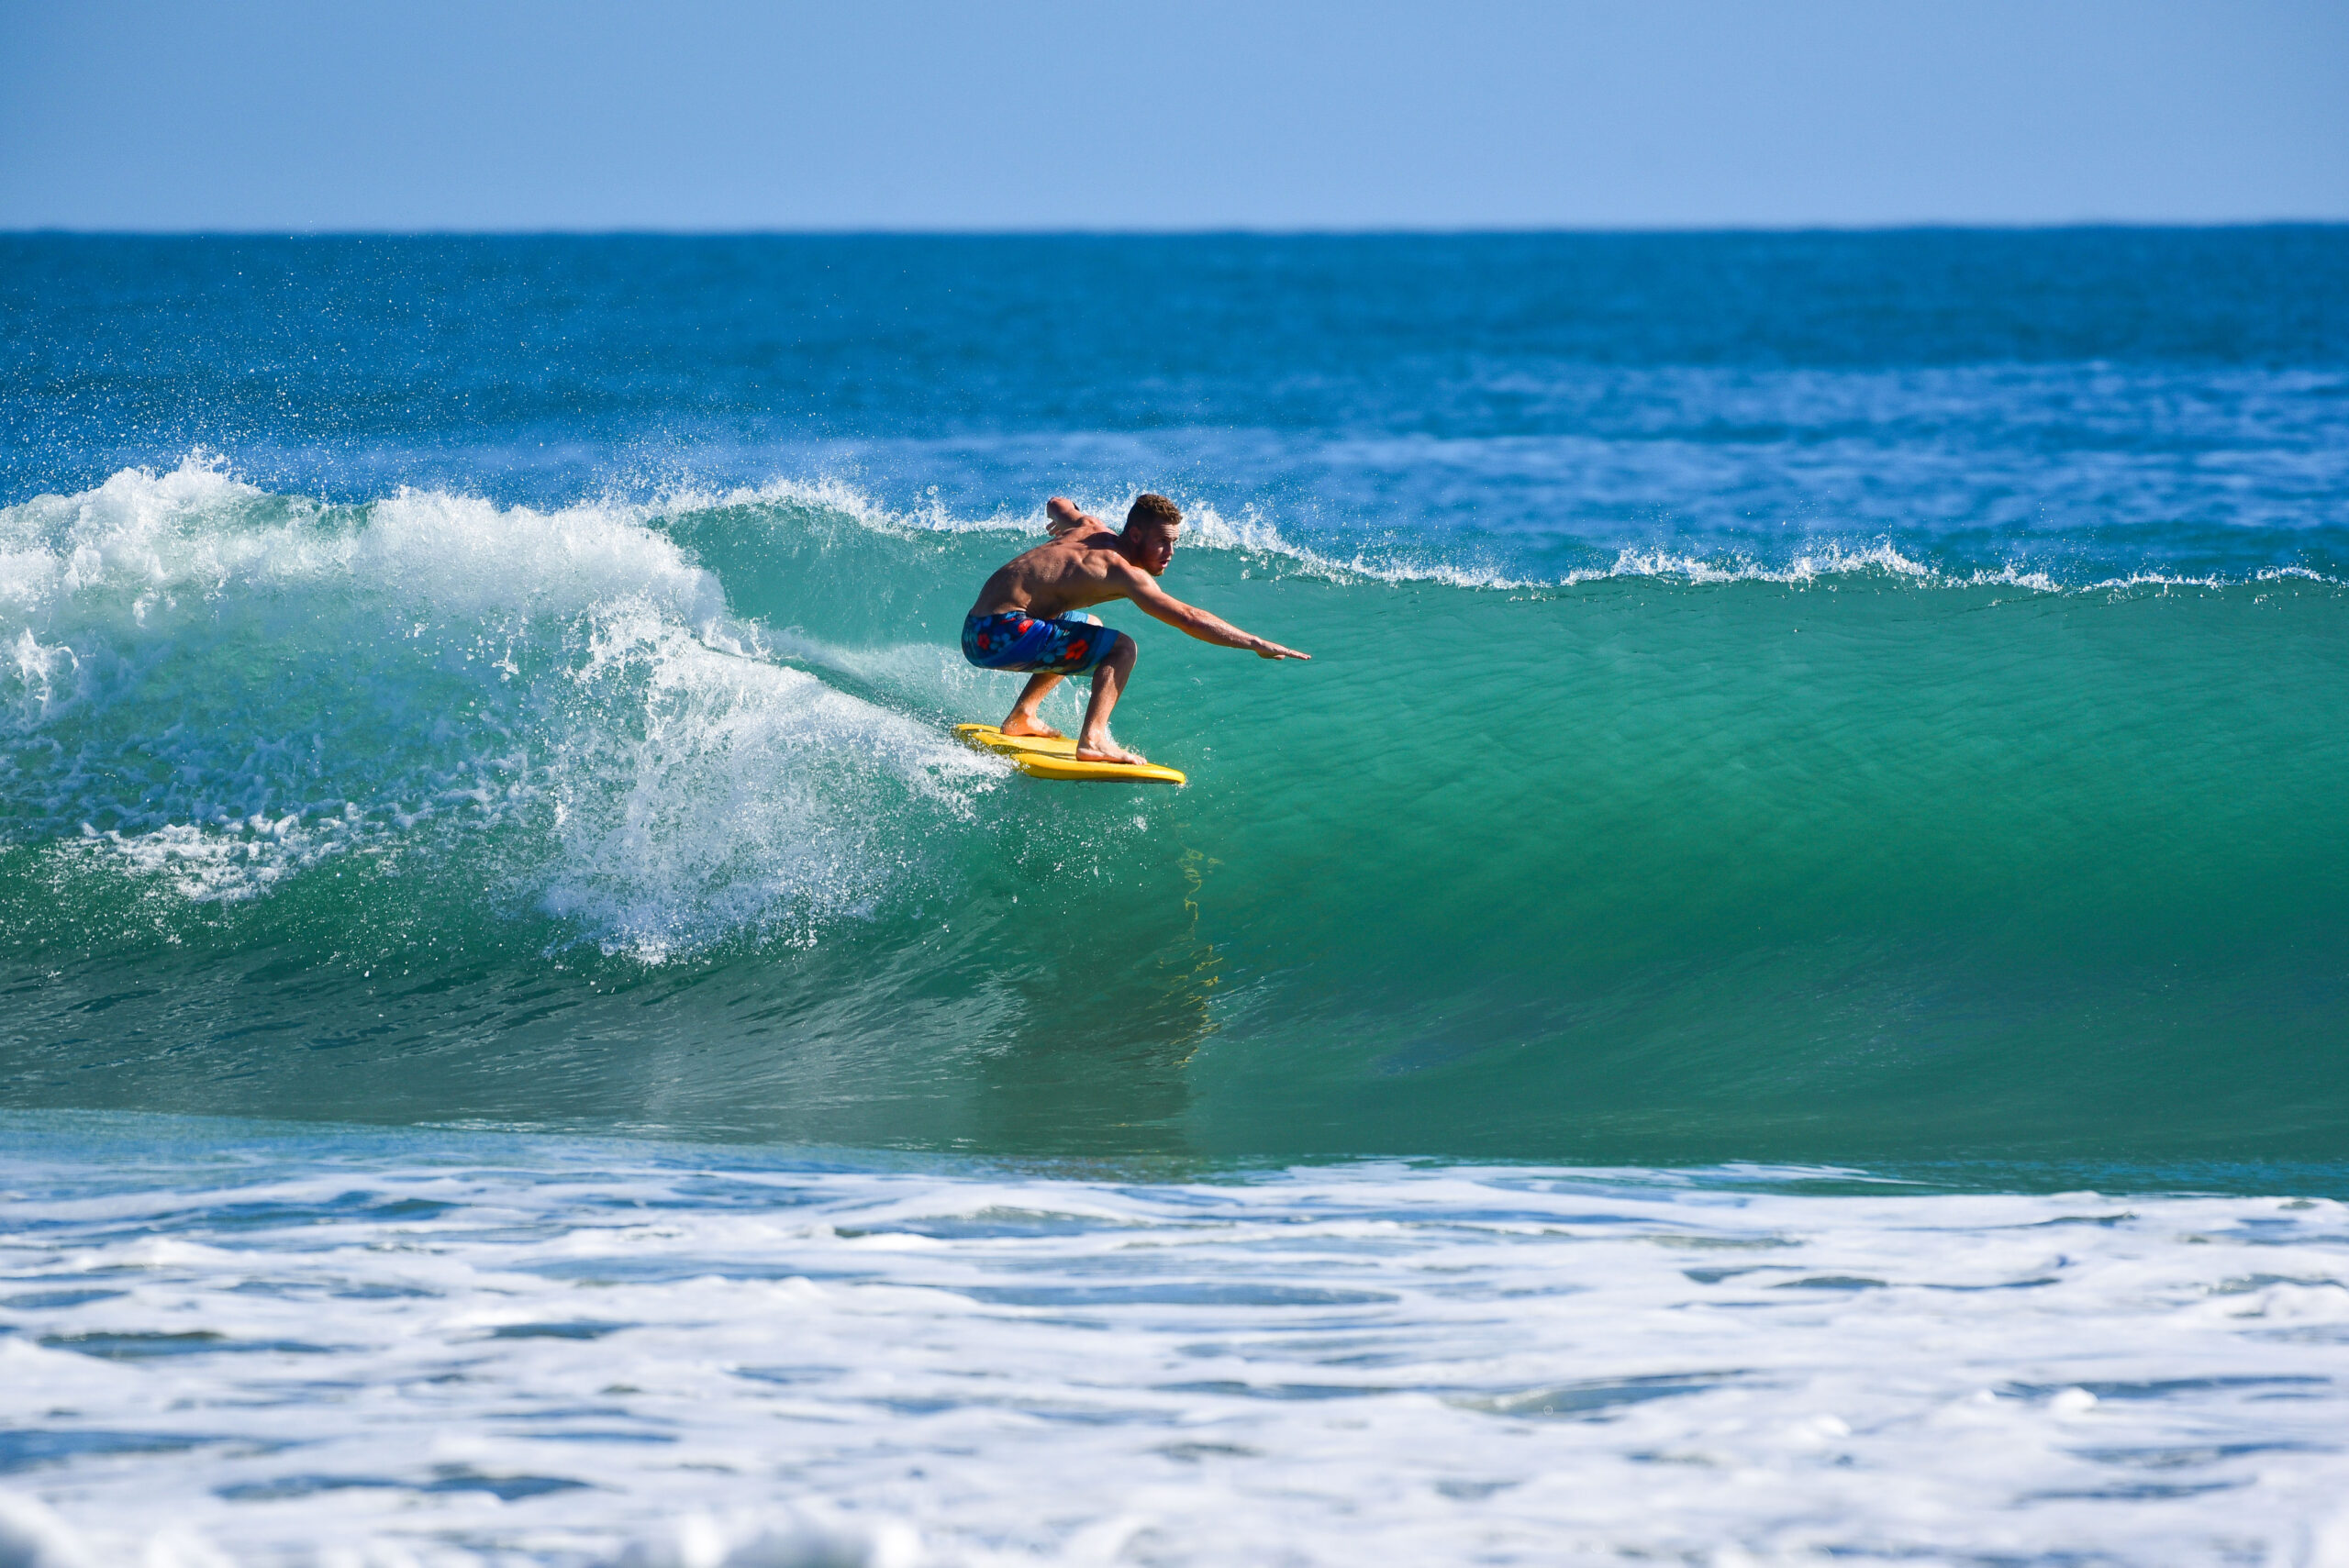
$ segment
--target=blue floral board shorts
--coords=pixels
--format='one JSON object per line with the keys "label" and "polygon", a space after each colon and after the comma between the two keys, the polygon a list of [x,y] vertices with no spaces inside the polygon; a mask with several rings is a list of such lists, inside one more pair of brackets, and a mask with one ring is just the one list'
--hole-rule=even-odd
{"label": "blue floral board shorts", "polygon": [[1053,619],[1039,619],[1021,611],[967,617],[963,631],[962,647],[967,660],[981,668],[1025,673],[1046,672],[1067,675],[1087,673],[1113,652],[1123,634],[1108,628],[1089,613],[1074,612]]}

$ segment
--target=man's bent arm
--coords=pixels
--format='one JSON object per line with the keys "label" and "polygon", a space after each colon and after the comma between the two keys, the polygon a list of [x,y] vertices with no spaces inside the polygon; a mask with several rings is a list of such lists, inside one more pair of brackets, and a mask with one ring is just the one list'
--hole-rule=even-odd
{"label": "man's bent arm", "polygon": [[1135,571],[1135,581],[1128,584],[1127,596],[1147,614],[1198,639],[1222,646],[1254,651],[1265,657],[1308,659],[1311,657],[1242,630],[1207,611],[1187,605],[1164,593],[1144,573]]}
{"label": "man's bent arm", "polygon": [[1084,512],[1064,497],[1056,495],[1049,498],[1046,505],[1048,535],[1055,539],[1064,538],[1086,525],[1106,528],[1107,525],[1098,517]]}

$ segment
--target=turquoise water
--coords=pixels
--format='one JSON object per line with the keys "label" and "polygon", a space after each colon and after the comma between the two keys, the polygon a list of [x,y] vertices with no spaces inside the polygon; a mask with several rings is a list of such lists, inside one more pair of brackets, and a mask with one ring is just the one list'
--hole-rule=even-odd
{"label": "turquoise water", "polygon": [[976,582],[1022,535],[885,513],[844,493],[798,488],[548,512],[430,492],[340,507],[285,497],[191,465],[9,512],[27,573],[1,888],[13,976],[7,1074],[17,1103],[526,1125],[1028,1153],[1445,1154],[1588,1162],[2338,1159],[2349,1118],[2336,1053],[2349,1002],[2349,866],[2336,808],[2349,764],[2349,620],[2339,584],[2315,573],[2058,584],[1925,570],[1887,549],[1773,570],[1631,569],[1548,584],[1358,569],[1210,516],[1175,569],[1178,590],[1318,654],[1311,665],[1264,666],[1127,616],[1144,652],[1120,734],[1193,775],[1184,791],[1061,788],[959,752],[950,725],[998,717],[1016,682],[967,670],[947,640]]}
{"label": "turquoise water", "polygon": [[[1364,1562],[2349,1562],[2338,1477],[2349,1329],[2349,230],[1384,238],[0,239],[0,1562],[696,1568]],[[1316,658],[1266,664],[1108,606],[1141,650],[1119,736],[1190,775],[1184,789],[1039,782],[952,740],[954,723],[1000,718],[1018,684],[960,659],[959,620],[987,572],[1039,535],[1049,494],[1110,513],[1149,487],[1190,513],[1168,589]]]}

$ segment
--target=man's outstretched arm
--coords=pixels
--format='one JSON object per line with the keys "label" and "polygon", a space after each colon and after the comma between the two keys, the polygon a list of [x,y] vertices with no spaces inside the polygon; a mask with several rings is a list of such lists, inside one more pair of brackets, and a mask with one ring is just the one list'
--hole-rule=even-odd
{"label": "man's outstretched arm", "polygon": [[1309,660],[1311,656],[1246,632],[1204,610],[1187,605],[1164,593],[1146,573],[1130,568],[1130,579],[1125,583],[1126,596],[1143,612],[1197,639],[1217,645],[1250,651],[1268,659]]}

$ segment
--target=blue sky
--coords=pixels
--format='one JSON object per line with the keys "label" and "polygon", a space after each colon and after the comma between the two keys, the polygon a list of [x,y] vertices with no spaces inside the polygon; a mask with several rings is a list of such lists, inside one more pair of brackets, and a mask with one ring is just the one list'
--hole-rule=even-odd
{"label": "blue sky", "polygon": [[562,4],[0,1],[0,228],[213,229],[1375,228],[1685,227],[2349,219],[2349,4],[2282,0],[2181,5],[2161,0],[1873,0],[1617,4],[1118,3]]}

